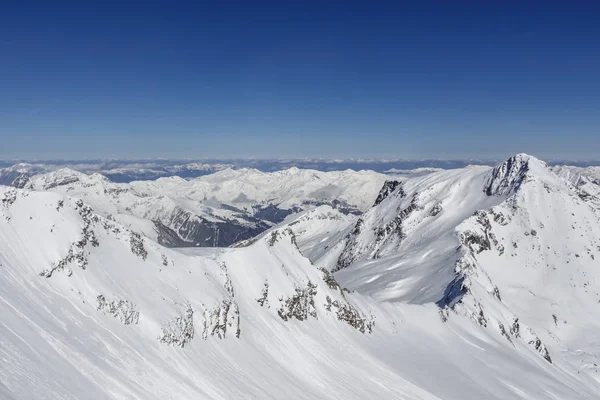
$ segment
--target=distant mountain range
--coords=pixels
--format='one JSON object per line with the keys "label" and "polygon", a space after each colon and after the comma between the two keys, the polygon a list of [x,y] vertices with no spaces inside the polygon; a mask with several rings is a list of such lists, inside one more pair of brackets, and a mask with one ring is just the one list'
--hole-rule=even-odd
{"label": "distant mountain range", "polygon": [[[48,172],[63,168],[67,168],[88,174],[99,173],[105,176],[114,182],[123,183],[139,180],[154,180],[162,177],[177,176],[184,178],[193,178],[213,173],[228,168],[236,169],[243,168],[250,168],[265,172],[272,172],[291,168],[312,169],[320,171],[367,170],[383,173],[401,174],[409,171],[413,175],[419,171],[462,168],[471,165],[483,165],[492,166],[498,164],[502,160],[488,159],[441,160],[377,160],[373,159],[351,160],[303,159],[250,160],[228,159],[182,160],[145,160],[47,160],[22,160],[0,161],[0,184],[9,184],[18,176],[23,173],[27,173],[31,175]],[[548,165],[567,165],[581,167],[596,166],[600,165],[600,161],[551,160]]]}

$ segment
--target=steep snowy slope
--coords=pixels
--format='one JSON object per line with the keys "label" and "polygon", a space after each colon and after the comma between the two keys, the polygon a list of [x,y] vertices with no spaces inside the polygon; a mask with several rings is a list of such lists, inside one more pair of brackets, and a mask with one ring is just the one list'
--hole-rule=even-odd
{"label": "steep snowy slope", "polygon": [[456,314],[467,316],[477,324],[502,336],[513,345],[518,340],[536,350],[549,362],[556,361],[556,357],[598,378],[598,347],[595,341],[600,326],[597,322],[600,317],[600,209],[592,197],[583,195],[568,182],[554,174],[544,163],[522,153],[493,169],[480,168],[443,172],[401,182],[391,191],[383,190],[381,202],[359,219],[353,231],[347,236],[345,247],[335,268],[341,270],[336,276],[341,284],[381,300],[409,302],[419,304],[437,302],[443,320],[454,318]]}
{"label": "steep snowy slope", "polygon": [[227,170],[201,178],[188,181],[178,177],[165,178],[154,181],[133,182],[129,184],[115,184],[99,174],[88,175],[68,169],[59,170],[30,178],[25,176],[12,186],[48,190],[80,197],[100,212],[169,247],[198,246],[227,246],[239,241],[253,237],[294,212],[315,207],[321,204],[329,204],[345,213],[360,213],[372,200],[386,177],[382,173],[349,171],[324,173],[316,171],[292,169],[273,173],[264,173],[254,170]]}
{"label": "steep snowy slope", "polygon": [[[317,268],[297,250],[295,233],[285,227],[271,232],[248,247],[215,252],[205,256],[191,256],[167,249],[99,215],[79,200],[54,193],[0,188],[0,343],[0,393],[4,398],[113,399],[346,398],[450,399],[513,398],[594,398],[600,391],[596,381],[556,355],[551,364],[521,340],[510,342],[459,313],[443,321],[435,304],[415,305],[374,301],[371,297],[342,289],[330,274]],[[305,233],[306,245],[318,233]],[[322,208],[312,216],[329,214]],[[334,210],[329,219],[336,221]]]}
{"label": "steep snowy slope", "polygon": [[581,191],[583,195],[589,195],[600,199],[600,167],[595,166],[586,168],[562,165],[564,166],[556,166],[552,167],[553,172],[562,178],[567,180],[575,187]]}
{"label": "steep snowy slope", "polygon": [[289,216],[286,220],[253,238],[236,243],[232,247],[245,247],[263,237],[270,235],[273,230],[285,229],[293,232],[297,246],[302,254],[318,267],[330,270],[330,265],[334,264],[344,248],[344,238],[353,227],[359,217],[353,214],[345,214],[327,204],[309,210],[300,212]]}

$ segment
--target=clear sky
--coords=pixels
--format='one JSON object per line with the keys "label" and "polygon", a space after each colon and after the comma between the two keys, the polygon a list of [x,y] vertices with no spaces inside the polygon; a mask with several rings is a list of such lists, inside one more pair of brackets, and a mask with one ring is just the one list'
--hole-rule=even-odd
{"label": "clear sky", "polygon": [[524,151],[541,157],[600,158],[600,4],[592,1],[445,1],[351,2],[237,2],[128,2],[14,2],[0,10],[0,158],[181,157],[336,157],[429,158],[501,157]]}

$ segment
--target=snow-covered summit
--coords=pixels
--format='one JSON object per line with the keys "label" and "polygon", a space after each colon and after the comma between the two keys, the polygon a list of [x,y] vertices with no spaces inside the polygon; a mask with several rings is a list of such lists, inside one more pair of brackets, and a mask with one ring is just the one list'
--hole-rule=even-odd
{"label": "snow-covered summit", "polygon": [[[570,313],[578,321],[586,320],[586,313],[597,313],[596,305],[600,298],[600,276],[595,266],[600,250],[600,209],[592,197],[586,197],[535,157],[519,154],[491,169],[467,169],[430,174],[424,178],[408,179],[397,184],[384,186],[382,199],[358,220],[354,228],[347,236],[336,266],[339,281],[350,288],[386,301],[426,304],[434,301],[442,311],[443,319],[451,318],[454,313],[467,316],[479,325],[492,329],[512,343],[519,338],[550,362],[561,347],[575,352],[578,346],[557,321],[556,312]],[[563,357],[577,359],[573,354],[566,352]]]}
{"label": "snow-covered summit", "polygon": [[524,153],[520,153],[510,158],[501,164],[493,168],[486,180],[484,190],[488,196],[497,195],[495,196],[509,195],[516,192],[520,186],[525,180],[535,176],[540,175],[547,179],[555,179],[549,176],[550,172],[545,162],[534,157]]}

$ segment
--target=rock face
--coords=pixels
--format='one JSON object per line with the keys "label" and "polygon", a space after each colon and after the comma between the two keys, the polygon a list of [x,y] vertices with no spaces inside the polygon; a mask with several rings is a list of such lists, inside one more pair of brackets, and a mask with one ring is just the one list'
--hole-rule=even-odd
{"label": "rock face", "polygon": [[249,225],[241,224],[237,220],[209,221],[191,213],[178,208],[169,216],[169,220],[165,223],[160,220],[155,220],[154,223],[158,233],[158,242],[163,245],[169,247],[226,247],[239,241],[252,238],[265,230],[270,226],[259,220],[254,221]]}
{"label": "rock face", "polygon": [[[66,270],[69,276],[73,273],[69,267],[73,262],[78,267],[82,269],[86,268],[88,264],[88,260],[86,252],[89,244],[93,247],[98,247],[99,243],[92,226],[96,224],[101,220],[98,216],[94,214],[92,209],[80,200],[75,200],[75,207],[83,221],[84,225],[79,239],[72,243],[66,255],[57,261],[52,263],[50,267],[41,271],[38,275],[49,278],[56,272]],[[58,202],[57,211],[59,212],[64,205],[64,201]]]}
{"label": "rock face", "polygon": [[285,321],[287,321],[294,318],[300,321],[304,321],[310,317],[317,318],[317,314],[314,297],[317,293],[317,286],[311,282],[308,281],[305,287],[295,287],[295,294],[287,298],[282,300],[282,305],[278,310],[278,315]]}
{"label": "rock face", "polygon": [[[390,181],[386,181],[380,191],[375,201],[374,206],[376,206],[379,204],[399,187],[403,184],[399,181],[394,180]],[[403,191],[399,191],[398,195],[400,196],[404,196],[404,195]]]}
{"label": "rock face", "polygon": [[[402,183],[395,181],[387,181],[381,190],[373,209],[358,220],[353,231],[346,237],[344,249],[340,255],[334,271],[340,270],[359,260],[378,258],[382,252],[389,252],[398,247],[405,238],[404,226],[405,222],[413,212],[419,208],[418,192],[415,192],[409,197],[406,192]],[[378,213],[379,207],[386,199],[390,199],[384,204],[386,216],[382,219],[389,219],[391,212],[395,214],[393,218],[384,223]],[[392,203],[397,206],[389,209]],[[410,203],[405,200],[410,197]]]}
{"label": "rock face", "polygon": [[129,301],[116,299],[111,301],[107,300],[104,295],[97,295],[97,309],[105,313],[113,316],[126,325],[133,324],[138,324],[139,320],[139,312],[135,310],[135,305]]}
{"label": "rock face", "polygon": [[532,157],[525,154],[519,154],[510,158],[506,161],[493,169],[487,178],[484,187],[484,192],[489,196],[496,196],[509,195],[516,192],[525,180],[530,169],[530,162],[541,164],[542,162]]}
{"label": "rock face", "polygon": [[177,317],[167,323],[162,329],[162,333],[159,339],[163,343],[184,348],[194,337],[195,332],[194,327],[194,319],[193,317],[194,313],[192,308],[188,307],[183,316]]}
{"label": "rock face", "polygon": [[[504,245],[500,243],[493,232],[492,223],[489,216],[495,214],[495,211],[477,211],[473,216],[462,224],[466,226],[470,225],[476,227],[468,230],[463,230],[459,228],[461,244],[459,250],[462,255],[456,262],[455,271],[455,277],[446,288],[443,297],[436,303],[441,309],[440,314],[445,322],[450,315],[449,311],[466,316],[482,327],[495,329],[511,343],[516,339],[521,339],[544,357],[548,362],[553,363],[546,347],[531,328],[519,322],[519,318],[512,314],[502,301],[500,291],[478,260],[479,255],[486,252],[493,252],[500,256],[504,255]],[[506,330],[505,326],[511,326],[510,330]],[[490,302],[494,306],[487,306]]]}
{"label": "rock face", "polygon": [[10,185],[11,186],[20,189],[32,189],[33,187],[29,174],[24,174],[20,175],[14,179]]}

